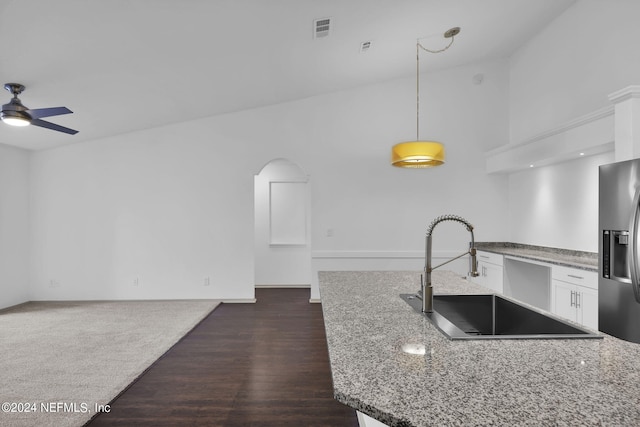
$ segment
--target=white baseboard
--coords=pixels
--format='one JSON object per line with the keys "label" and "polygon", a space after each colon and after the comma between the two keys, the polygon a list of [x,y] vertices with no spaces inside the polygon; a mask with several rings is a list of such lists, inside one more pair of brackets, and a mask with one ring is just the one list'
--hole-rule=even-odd
{"label": "white baseboard", "polygon": [[317,298],[310,298],[309,301],[309,303],[321,303],[321,299]]}
{"label": "white baseboard", "polygon": [[239,303],[237,304],[246,303],[256,303],[257,300],[254,298],[249,298],[245,299],[222,299],[221,302],[224,303],[229,303],[234,304]]}
{"label": "white baseboard", "polygon": [[309,284],[257,284],[256,283],[255,288],[279,288],[277,289],[286,288],[301,288],[308,289],[312,286]]}

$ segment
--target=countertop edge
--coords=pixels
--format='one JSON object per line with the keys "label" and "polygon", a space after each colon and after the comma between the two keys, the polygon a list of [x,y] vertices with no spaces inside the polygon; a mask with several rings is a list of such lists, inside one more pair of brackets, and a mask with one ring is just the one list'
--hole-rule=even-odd
{"label": "countertop edge", "polygon": [[334,397],[337,401],[378,421],[390,427],[413,427],[412,423],[405,419],[400,419],[390,413],[382,411],[371,405],[365,403],[342,392],[334,391]]}
{"label": "countertop edge", "polygon": [[475,246],[478,251],[488,252],[508,256],[548,263],[553,265],[564,266],[594,272],[598,272],[598,253],[557,248],[522,244],[507,242],[476,242]]}

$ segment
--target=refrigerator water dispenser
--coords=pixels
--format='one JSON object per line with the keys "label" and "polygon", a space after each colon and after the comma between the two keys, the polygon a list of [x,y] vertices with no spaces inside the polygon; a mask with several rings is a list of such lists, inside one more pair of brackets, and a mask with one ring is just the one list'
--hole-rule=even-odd
{"label": "refrigerator water dispenser", "polygon": [[628,263],[629,240],[629,232],[625,230],[624,231],[610,230],[603,230],[603,259],[602,274],[604,278],[626,283],[631,283],[629,261]]}

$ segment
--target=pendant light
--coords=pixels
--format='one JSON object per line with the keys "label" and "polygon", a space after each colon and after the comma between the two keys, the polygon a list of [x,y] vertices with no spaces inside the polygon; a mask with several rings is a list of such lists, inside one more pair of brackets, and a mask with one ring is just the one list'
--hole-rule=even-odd
{"label": "pendant light", "polygon": [[430,53],[440,53],[446,50],[453,44],[454,38],[460,31],[460,27],[454,27],[444,33],[444,37],[451,39],[448,45],[442,49],[433,51],[426,48],[420,44],[419,39],[416,43],[416,141],[401,142],[393,146],[391,156],[391,163],[393,166],[406,168],[424,168],[438,166],[444,163],[445,159],[445,151],[444,146],[441,142],[420,140],[419,133],[419,97],[420,93],[419,80],[420,73],[419,62],[419,57],[420,49],[424,50]]}

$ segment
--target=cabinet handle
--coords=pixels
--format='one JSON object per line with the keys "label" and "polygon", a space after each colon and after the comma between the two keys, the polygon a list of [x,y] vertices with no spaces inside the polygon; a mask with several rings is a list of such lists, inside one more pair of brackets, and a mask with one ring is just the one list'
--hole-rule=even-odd
{"label": "cabinet handle", "polygon": [[576,308],[580,308],[580,293],[576,291],[575,293],[576,297]]}
{"label": "cabinet handle", "polygon": [[569,274],[566,276],[577,279],[582,280],[584,279],[584,277],[570,274]]}
{"label": "cabinet handle", "polygon": [[570,306],[573,307],[575,306],[575,292],[573,291],[571,291],[571,293]]}

